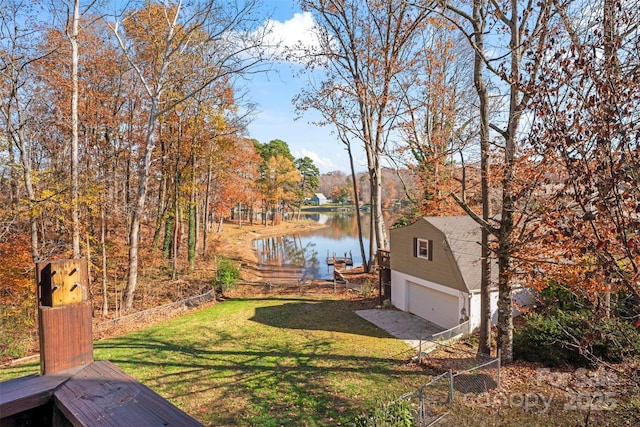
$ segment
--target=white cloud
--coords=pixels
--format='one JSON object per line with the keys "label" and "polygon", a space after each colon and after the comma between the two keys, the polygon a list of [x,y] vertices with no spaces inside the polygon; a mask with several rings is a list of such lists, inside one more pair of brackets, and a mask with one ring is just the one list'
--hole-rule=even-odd
{"label": "white cloud", "polygon": [[281,56],[298,48],[316,46],[318,45],[318,41],[314,31],[315,23],[311,13],[306,12],[294,13],[293,17],[283,22],[275,20],[268,20],[263,27],[267,29],[268,34],[266,38],[267,44],[270,48],[272,53],[276,55]]}
{"label": "white cloud", "polygon": [[335,164],[331,158],[324,157],[313,151],[305,149],[294,151],[293,155],[297,158],[309,157],[314,163],[317,168],[323,173],[330,171],[336,170],[337,168]]}

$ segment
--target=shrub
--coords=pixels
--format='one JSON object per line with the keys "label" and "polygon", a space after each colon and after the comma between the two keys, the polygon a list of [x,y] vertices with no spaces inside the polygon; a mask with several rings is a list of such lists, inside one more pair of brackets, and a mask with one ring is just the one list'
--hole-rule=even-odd
{"label": "shrub", "polygon": [[525,316],[526,322],[524,326],[514,330],[513,345],[514,357],[525,360],[536,362],[542,362],[548,366],[557,366],[566,362],[570,356],[570,352],[557,344],[563,335],[560,325],[555,317],[546,317],[538,313],[532,313]]}
{"label": "shrub", "polygon": [[361,289],[362,296],[366,299],[372,297],[375,291],[375,285],[371,280],[367,278],[362,285],[362,291]]}
{"label": "shrub", "polygon": [[235,288],[240,277],[240,270],[231,260],[220,256],[217,260],[217,269],[216,278],[214,281],[214,286],[217,293],[222,294],[230,290]]}
{"label": "shrub", "polygon": [[37,339],[36,328],[31,309],[27,310],[22,310],[18,309],[14,306],[8,306],[0,303],[0,361],[4,361],[17,358],[23,357],[30,352],[37,351]]}
{"label": "shrub", "polygon": [[633,357],[640,356],[640,332],[631,324],[625,321],[621,321],[616,318],[601,318],[589,332],[583,339],[589,346],[591,352],[597,357],[603,360],[614,362],[620,362],[629,357]]}
{"label": "shrub", "polygon": [[587,300],[582,297],[575,294],[572,290],[565,286],[554,281],[553,281],[539,293],[543,303],[547,311],[555,312],[556,310],[569,311],[575,311],[592,308],[592,304]]}
{"label": "shrub", "polygon": [[391,228],[397,228],[409,225],[410,223],[411,225],[411,220],[408,218],[404,216],[403,216],[399,218],[393,223]]}
{"label": "shrub", "polygon": [[413,413],[411,406],[411,401],[404,399],[388,403],[377,407],[371,415],[361,414],[355,421],[354,425],[357,427],[410,427],[415,425]]}
{"label": "shrub", "polygon": [[525,325],[514,332],[514,354],[516,358],[532,361],[541,362],[548,366],[556,366],[564,364],[570,364],[580,366],[590,366],[599,361],[618,362],[628,357],[640,357],[640,334],[630,323],[614,318],[602,318],[580,312],[565,312],[557,310],[546,315],[535,313],[531,313],[525,317]]}

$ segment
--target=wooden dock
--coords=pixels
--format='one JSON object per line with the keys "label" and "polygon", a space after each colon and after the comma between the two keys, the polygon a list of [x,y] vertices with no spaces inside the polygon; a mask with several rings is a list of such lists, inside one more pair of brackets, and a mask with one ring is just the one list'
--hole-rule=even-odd
{"label": "wooden dock", "polygon": [[353,264],[353,258],[351,252],[349,252],[349,256],[345,253],[343,257],[336,256],[335,252],[332,256],[327,255],[327,265],[331,266],[336,265],[343,265],[352,266]]}

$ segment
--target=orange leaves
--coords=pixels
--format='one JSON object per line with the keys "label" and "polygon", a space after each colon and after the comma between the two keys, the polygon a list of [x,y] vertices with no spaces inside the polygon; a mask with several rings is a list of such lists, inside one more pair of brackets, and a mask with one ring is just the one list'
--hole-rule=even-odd
{"label": "orange leaves", "polygon": [[255,151],[252,141],[244,138],[226,137],[215,139],[215,146],[212,152],[212,168],[215,172],[215,179],[213,183],[213,190],[214,196],[213,209],[220,215],[225,216],[236,203],[251,204],[255,203],[255,182],[261,159]]}
{"label": "orange leaves", "polygon": [[[138,59],[143,62],[158,65],[163,61],[162,56],[165,55],[167,47],[166,41],[176,36],[172,31],[174,31],[173,23],[176,18],[179,11],[176,4],[172,3],[164,4],[154,3],[148,2],[143,9],[132,11],[123,22],[127,36],[135,43]],[[178,32],[182,30],[177,29]]]}
{"label": "orange leaves", "polygon": [[301,180],[300,172],[295,167],[292,161],[283,155],[277,154],[266,160],[265,168],[263,176],[260,180],[262,190],[266,200],[275,205],[284,199],[288,199],[293,197],[292,191],[295,189],[295,184]]}
{"label": "orange leaves", "polygon": [[20,306],[25,303],[25,299],[30,293],[34,293],[34,277],[33,272],[34,264],[31,258],[29,241],[27,234],[14,234],[7,238],[3,238],[0,242],[0,277],[2,277],[2,284],[0,294],[0,304],[12,306]]}

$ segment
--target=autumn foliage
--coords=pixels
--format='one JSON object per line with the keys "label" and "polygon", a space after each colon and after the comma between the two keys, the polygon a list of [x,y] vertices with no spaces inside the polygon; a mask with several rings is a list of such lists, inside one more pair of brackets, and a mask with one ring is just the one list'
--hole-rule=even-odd
{"label": "autumn foliage", "polygon": [[[7,235],[0,241],[0,275],[2,282],[0,289],[0,345],[4,350],[0,354],[0,358],[8,356],[18,357],[25,351],[30,350],[35,336],[34,332],[35,312],[36,303],[33,266],[31,259],[29,242],[27,233],[16,233]],[[31,332],[25,334],[25,330]]]}
{"label": "autumn foliage", "polygon": [[[317,109],[351,151],[358,142],[366,155],[367,171],[352,182],[340,171],[322,177],[310,158],[295,159],[284,141],[275,140],[262,144],[247,137],[248,104],[240,77],[265,70],[264,30],[250,7],[212,2],[146,2],[113,15],[93,8],[81,17],[78,38],[78,158],[69,146],[76,133],[70,106],[73,98],[70,19],[63,10],[38,11],[34,6],[56,7],[54,2],[8,1],[0,11],[0,154],[0,266],[3,333],[11,322],[33,327],[33,268],[35,261],[73,257],[72,235],[80,234],[81,256],[89,261],[96,314],[106,316],[144,305],[148,295],[135,289],[139,272],[142,282],[154,278],[176,281],[210,260],[212,241],[226,219],[273,224],[292,216],[318,188],[339,202],[354,199],[368,203],[373,215],[370,260],[376,247],[386,246],[386,227],[381,210],[406,209],[405,216],[471,214],[491,239],[482,249],[499,262],[500,342],[506,362],[511,359],[510,342],[513,331],[511,291],[516,284],[541,289],[557,283],[590,302],[593,313],[638,321],[640,303],[640,70],[638,55],[638,3],[628,8],[613,0],[604,0],[588,12],[555,2],[443,2],[428,7],[399,0],[371,1],[306,0],[300,3],[317,20],[318,45],[303,50],[308,66],[326,77],[318,87],[307,90],[297,100],[300,109]],[[71,163],[79,166],[77,201],[73,198]]]}

